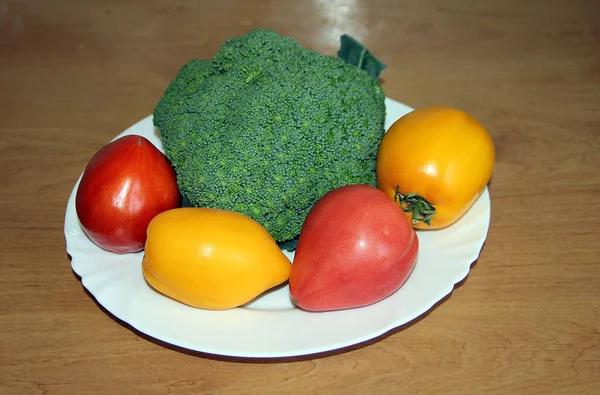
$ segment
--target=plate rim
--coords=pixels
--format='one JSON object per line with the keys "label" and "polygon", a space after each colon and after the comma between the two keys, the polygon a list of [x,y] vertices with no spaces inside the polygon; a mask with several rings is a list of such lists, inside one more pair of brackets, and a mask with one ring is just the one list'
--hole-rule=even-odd
{"label": "plate rim", "polygon": [[[93,291],[89,288],[86,279],[86,273],[82,272],[81,268],[78,263],[81,258],[74,253],[73,243],[69,238],[80,236],[87,237],[84,232],[73,233],[68,220],[70,210],[74,210],[74,203],[76,192],[83,174],[83,170],[74,185],[69,196],[65,213],[64,233],[66,249],[71,261],[71,268],[79,277],[82,284],[89,294],[99,305],[120,322],[124,323],[139,332],[162,343],[196,352],[229,357],[250,358],[281,358],[307,356],[338,350],[343,351],[343,349],[376,339],[393,330],[412,323],[420,317],[429,313],[435,306],[444,302],[447,296],[451,294],[458,284],[467,278],[474,264],[479,258],[489,232],[491,217],[491,202],[488,185],[477,200],[484,199],[487,207],[484,226],[486,231],[478,236],[476,243],[478,247],[465,266],[465,270],[452,278],[444,289],[440,289],[435,298],[419,313],[406,320],[396,319],[374,331],[369,332],[355,338],[326,346],[307,347],[281,353],[275,352],[250,352],[215,349],[209,346],[198,347],[180,339],[170,339],[147,328],[140,328],[132,317],[124,317],[112,309]],[[115,137],[111,141],[128,134],[135,130],[152,119],[152,114],[136,122]],[[414,109],[402,103],[386,97],[386,114],[389,110],[388,106],[398,106],[401,112],[407,113],[413,111]],[[386,124],[389,123],[386,115]],[[76,212],[75,219],[78,223]],[[386,133],[389,125],[386,125]],[[328,314],[328,312],[316,314]],[[125,255],[134,255],[139,253]]]}

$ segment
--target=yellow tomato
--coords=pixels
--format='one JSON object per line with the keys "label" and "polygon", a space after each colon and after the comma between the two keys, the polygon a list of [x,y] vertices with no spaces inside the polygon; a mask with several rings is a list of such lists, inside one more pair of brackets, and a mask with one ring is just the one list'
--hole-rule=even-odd
{"label": "yellow tomato", "polygon": [[446,227],[456,222],[472,205],[484,190],[491,177],[494,165],[495,153],[494,144],[487,130],[474,118],[459,110],[442,106],[432,106],[415,110],[402,117],[392,125],[384,136],[379,148],[377,160],[377,182],[380,189],[400,204],[415,228],[428,229],[436,229]]}
{"label": "yellow tomato", "polygon": [[148,283],[157,290],[170,297],[186,304],[199,308],[219,310],[233,308],[248,302],[266,290],[282,283],[288,280],[291,266],[290,262],[267,231],[257,222],[242,214],[224,210],[205,208],[180,208],[164,212],[155,217],[148,226],[144,257],[142,262],[143,274]]}

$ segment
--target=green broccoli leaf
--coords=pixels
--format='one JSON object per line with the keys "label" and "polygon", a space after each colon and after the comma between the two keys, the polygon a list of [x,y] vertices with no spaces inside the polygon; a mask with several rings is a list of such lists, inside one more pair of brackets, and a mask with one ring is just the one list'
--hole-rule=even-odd
{"label": "green broccoli leaf", "polygon": [[386,68],[386,65],[369,52],[367,48],[349,35],[345,34],[341,36],[341,44],[340,49],[337,54],[338,57],[350,64],[358,68],[366,71],[371,77],[376,78],[378,77],[382,70]]}
{"label": "green broccoli leaf", "polygon": [[278,243],[278,244],[281,250],[282,249],[289,251],[295,251],[297,247],[298,241],[298,239],[294,239],[286,242]]}

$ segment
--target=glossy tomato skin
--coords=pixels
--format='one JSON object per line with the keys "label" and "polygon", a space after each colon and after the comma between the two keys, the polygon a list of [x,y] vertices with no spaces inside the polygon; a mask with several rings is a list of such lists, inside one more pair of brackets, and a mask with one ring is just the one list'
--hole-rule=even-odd
{"label": "glossy tomato skin", "polygon": [[302,228],[289,280],[291,297],[300,308],[312,311],[336,310],[364,306],[381,300],[398,290],[409,276],[417,260],[419,244],[417,236],[401,209],[381,191],[369,185],[349,185],[331,191],[318,201],[309,213]]}
{"label": "glossy tomato skin", "polygon": [[[414,110],[395,121],[385,134],[379,147],[377,161],[377,186],[393,200],[397,190],[403,195],[416,193],[434,206],[436,211],[429,224],[424,222],[413,222],[413,227],[420,229],[440,229],[452,225],[463,216],[483,192],[492,175],[495,158],[495,150],[493,141],[487,130],[475,119],[461,110],[443,106],[430,106]],[[406,215],[412,222],[412,214],[409,210]]]}
{"label": "glossy tomato skin", "polygon": [[158,213],[181,206],[181,196],[177,187],[175,172],[167,158],[152,143],[142,136],[128,135],[115,140],[103,147],[92,157],[83,174],[76,195],[76,210],[81,226],[88,237],[97,245],[107,251],[121,254],[142,251],[146,239],[146,231],[149,223]]}

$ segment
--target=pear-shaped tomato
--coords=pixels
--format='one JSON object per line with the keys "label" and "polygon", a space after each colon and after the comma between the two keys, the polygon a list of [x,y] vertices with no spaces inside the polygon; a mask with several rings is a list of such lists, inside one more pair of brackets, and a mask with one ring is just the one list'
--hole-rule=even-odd
{"label": "pear-shaped tomato", "polygon": [[180,208],[161,213],[152,220],[148,228],[148,233],[142,265],[144,277],[152,287],[176,300],[195,307],[214,310],[230,309],[248,302],[265,291],[288,280],[290,269],[290,262],[264,227],[252,219],[242,214],[230,211],[208,208]]}
{"label": "pear-shaped tomato", "polygon": [[395,292],[408,278],[416,262],[419,244],[417,236],[400,207],[378,189],[368,185],[348,185],[329,192],[314,205],[303,224],[290,276],[290,296],[300,308],[313,311],[336,310],[364,306],[381,300]]}

